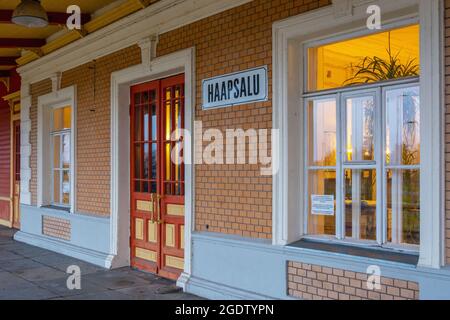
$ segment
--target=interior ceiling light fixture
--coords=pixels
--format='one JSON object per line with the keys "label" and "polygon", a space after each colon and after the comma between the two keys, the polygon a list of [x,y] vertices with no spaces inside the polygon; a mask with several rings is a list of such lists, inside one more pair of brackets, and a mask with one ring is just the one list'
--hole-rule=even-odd
{"label": "interior ceiling light fixture", "polygon": [[30,28],[37,28],[44,27],[48,25],[48,18],[47,14],[45,10],[41,5],[39,0],[21,0],[21,2],[15,9],[12,16],[12,23]]}

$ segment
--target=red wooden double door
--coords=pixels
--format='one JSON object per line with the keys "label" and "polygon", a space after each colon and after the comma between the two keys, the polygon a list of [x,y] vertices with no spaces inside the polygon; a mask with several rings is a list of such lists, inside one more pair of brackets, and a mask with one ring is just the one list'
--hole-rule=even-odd
{"label": "red wooden double door", "polygon": [[130,118],[131,122],[131,241],[131,261],[132,267],[151,272],[170,279],[176,279],[184,269],[184,204],[185,198],[184,165],[181,160],[183,156],[179,131],[184,128],[184,74],[173,77],[133,86],[131,92]]}

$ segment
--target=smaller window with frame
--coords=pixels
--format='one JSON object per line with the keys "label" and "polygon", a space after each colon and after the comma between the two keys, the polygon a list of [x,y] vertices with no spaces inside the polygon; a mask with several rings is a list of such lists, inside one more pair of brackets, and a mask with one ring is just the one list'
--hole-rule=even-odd
{"label": "smaller window with frame", "polygon": [[71,204],[70,200],[71,198],[71,144],[71,118],[72,108],[69,106],[52,109],[51,120],[52,127],[50,131],[51,151],[51,171],[52,177],[51,181],[52,185],[51,200],[51,204],[55,206],[69,208]]}

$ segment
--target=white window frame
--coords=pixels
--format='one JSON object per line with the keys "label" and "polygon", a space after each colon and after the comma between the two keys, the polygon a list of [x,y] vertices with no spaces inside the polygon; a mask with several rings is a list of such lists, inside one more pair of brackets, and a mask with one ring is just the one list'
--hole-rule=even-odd
{"label": "white window frame", "polygon": [[304,187],[301,182],[305,173],[305,163],[303,157],[303,134],[302,130],[303,116],[299,109],[303,104],[302,97],[304,73],[302,43],[359,32],[363,35],[371,33],[366,27],[368,5],[379,5],[382,10],[383,25],[389,24],[391,29],[394,24],[412,24],[419,21],[420,27],[420,44],[421,66],[420,87],[421,107],[421,175],[420,179],[421,201],[419,267],[440,268],[444,262],[444,180],[444,144],[443,103],[444,99],[443,50],[443,15],[445,7],[442,0],[381,0],[375,1],[345,0],[334,0],[332,5],[280,21],[273,25],[273,120],[274,128],[279,130],[280,170],[273,178],[273,245],[286,245],[301,239],[305,236],[303,219]]}
{"label": "white window frame", "polygon": [[[72,128],[68,129],[54,130],[53,126],[54,122],[54,112],[51,112],[50,125],[51,125],[50,136],[50,148],[52,156],[50,160],[51,174],[51,190],[50,188],[51,196],[51,204],[56,207],[66,208],[70,208],[70,196],[74,190],[70,189],[69,194],[69,203],[68,205],[54,199],[54,190],[55,192],[54,177],[55,171],[60,171],[60,183],[59,181],[60,188],[59,192],[60,198],[63,193],[63,171],[69,171],[69,177],[71,177],[72,165],[72,159],[70,159],[69,169],[63,169],[61,166],[61,162],[63,158],[62,148],[63,144],[63,137],[67,135],[69,136],[70,143],[71,143],[72,132]],[[58,169],[55,165],[54,160],[55,148],[53,140],[56,136],[60,136],[59,156],[60,162]],[[69,106],[63,106],[61,107],[54,107],[52,111],[64,108]],[[70,144],[70,149],[73,147]],[[72,115],[72,109],[71,111],[71,117]]]}
{"label": "white window frame", "polygon": [[[387,243],[387,223],[386,214],[387,206],[386,202],[387,196],[385,172],[394,166],[385,164],[386,121],[384,108],[385,104],[385,92],[389,90],[420,86],[419,77],[412,78],[402,79],[351,87],[345,87],[308,93],[303,95],[304,104],[298,107],[303,108],[304,148],[303,153],[306,170],[303,178],[304,192],[303,214],[304,226],[304,238],[316,240],[325,240],[360,245],[378,245],[387,248],[418,252],[419,245]],[[345,190],[343,174],[346,169],[376,170],[377,178],[376,240],[366,240],[346,238],[345,233],[345,207],[343,202]],[[336,165],[327,167],[313,166],[308,166],[308,120],[306,116],[309,101],[321,100],[334,99],[336,103]],[[374,161],[345,161],[346,132],[347,124],[346,99],[360,96],[372,96],[374,100],[376,116],[375,120],[374,141]],[[308,229],[309,203],[308,173],[315,170],[336,170],[336,227],[335,236],[321,235],[308,235]],[[411,168],[420,170],[420,165],[415,166],[395,166],[396,168],[407,169]]]}
{"label": "white window frame", "polygon": [[[76,87],[73,86],[58,90],[51,93],[38,97],[38,115],[37,138],[37,207],[54,205],[64,210],[68,208],[70,213],[74,213],[76,209],[76,160],[76,116],[77,112],[76,99]],[[57,203],[53,203],[53,145],[51,130],[53,125],[52,112],[54,109],[71,106],[70,153],[70,206],[65,207],[64,205]]]}

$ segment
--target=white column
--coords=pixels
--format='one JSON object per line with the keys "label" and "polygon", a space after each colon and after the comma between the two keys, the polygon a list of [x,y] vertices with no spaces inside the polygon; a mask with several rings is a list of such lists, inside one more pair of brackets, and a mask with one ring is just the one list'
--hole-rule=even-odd
{"label": "white column", "polygon": [[444,72],[443,63],[443,14],[445,10],[442,0],[420,1],[421,51],[421,119],[421,175],[420,179],[421,199],[420,234],[420,252],[419,265],[423,267],[440,268],[444,260],[444,198],[445,186],[443,181],[444,173],[444,162],[443,158],[444,142],[443,120],[444,116],[443,107],[444,101],[443,94]]}
{"label": "white column", "polygon": [[30,139],[31,125],[30,114],[31,104],[30,85],[22,79],[23,82],[21,86],[21,185],[20,200],[21,204],[31,205],[31,194],[30,189],[31,171],[30,164],[31,148]]}

